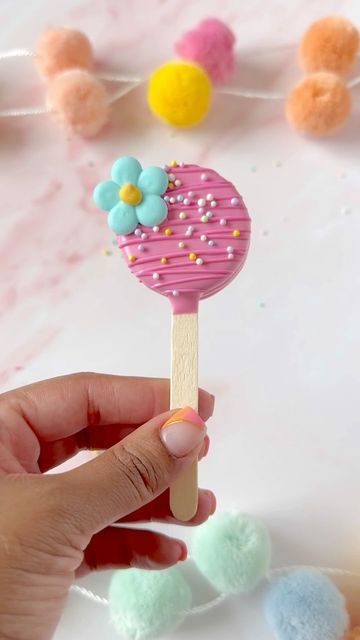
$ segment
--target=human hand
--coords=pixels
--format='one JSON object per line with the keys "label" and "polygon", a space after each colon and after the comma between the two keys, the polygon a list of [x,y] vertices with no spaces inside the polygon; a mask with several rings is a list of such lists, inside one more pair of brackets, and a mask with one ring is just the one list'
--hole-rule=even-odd
{"label": "human hand", "polygon": [[[0,395],[0,640],[48,640],[52,636],[64,606],[69,588],[75,578],[91,569],[134,566],[151,569],[164,568],[186,558],[186,547],[183,542],[156,532],[109,526],[116,522],[160,521],[175,522],[168,507],[168,487],[195,458],[206,455],[209,443],[203,426],[161,428],[174,412],[167,412],[169,389],[168,381],[92,374],[77,374],[41,382]],[[68,472],[42,475],[46,471],[68,459],[82,449],[106,449],[103,454]],[[199,492],[198,512],[189,524],[200,524],[215,511],[215,498],[211,492],[203,490]],[[213,397],[202,390],[199,395],[200,416],[205,420],[212,415]],[[187,433],[188,441],[181,441],[179,435]]]}

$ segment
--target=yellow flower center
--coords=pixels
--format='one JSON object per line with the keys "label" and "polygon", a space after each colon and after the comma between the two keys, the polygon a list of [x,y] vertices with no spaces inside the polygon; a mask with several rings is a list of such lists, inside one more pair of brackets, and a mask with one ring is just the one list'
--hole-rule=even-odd
{"label": "yellow flower center", "polygon": [[132,183],[128,182],[123,184],[119,190],[119,198],[126,203],[134,206],[140,203],[142,199],[142,194],[138,187]]}

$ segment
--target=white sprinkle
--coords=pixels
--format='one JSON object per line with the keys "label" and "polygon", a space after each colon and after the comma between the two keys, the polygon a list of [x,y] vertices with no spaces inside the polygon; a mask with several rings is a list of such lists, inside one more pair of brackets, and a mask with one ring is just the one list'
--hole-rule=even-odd
{"label": "white sprinkle", "polygon": [[233,205],[234,206],[239,204],[239,199],[235,197],[231,198],[231,205]]}
{"label": "white sprinkle", "polygon": [[142,233],[141,235],[141,239],[144,240],[148,238],[146,237],[148,237],[146,233]]}
{"label": "white sprinkle", "polygon": [[159,273],[155,272],[152,276],[154,280],[158,280],[159,278]]}
{"label": "white sprinkle", "polygon": [[204,209],[203,207],[199,207],[198,209],[198,213],[202,215],[204,213]]}
{"label": "white sprinkle", "polygon": [[169,175],[169,179],[172,183],[175,179],[175,175],[172,173],[170,173]]}
{"label": "white sprinkle", "polygon": [[227,249],[227,253],[233,253],[234,251],[233,247],[232,246],[228,246]]}
{"label": "white sprinkle", "polygon": [[153,230],[155,233],[159,232],[159,226],[155,226],[154,225]]}
{"label": "white sprinkle", "polygon": [[180,179],[176,179],[174,183],[176,187],[182,186],[180,185],[182,184]]}
{"label": "white sprinkle", "polygon": [[167,203],[168,202],[170,198],[167,194],[166,196],[165,194],[164,199]]}
{"label": "white sprinkle", "polygon": [[226,219],[222,218],[221,220],[220,218],[220,225],[223,226],[227,224]]}
{"label": "white sprinkle", "polygon": [[201,258],[197,258],[196,260],[196,264],[198,265],[202,265],[203,263],[203,259]]}
{"label": "white sprinkle", "polygon": [[212,247],[213,245],[214,247],[214,243],[215,244],[213,240],[209,240],[208,243],[208,245]]}
{"label": "white sprinkle", "polygon": [[184,200],[184,196],[182,194],[178,194],[180,195],[177,195],[177,201],[182,202]]}
{"label": "white sprinkle", "polygon": [[182,160],[179,164],[180,167],[184,167],[184,163]]}
{"label": "white sprinkle", "polygon": [[144,251],[144,245],[140,244],[139,243],[138,247],[137,247],[140,252]]}
{"label": "white sprinkle", "polygon": [[211,218],[213,215],[214,214],[210,211],[208,211],[204,214],[209,218]]}
{"label": "white sprinkle", "polygon": [[174,204],[176,201],[175,197],[170,197],[169,203],[170,202],[172,204]]}
{"label": "white sprinkle", "polygon": [[184,205],[190,205],[190,201],[191,202],[189,198],[185,198],[183,202],[184,202]]}
{"label": "white sprinkle", "polygon": [[142,233],[140,229],[138,227],[136,230],[135,228],[134,234],[139,237],[140,235],[141,237],[141,233]]}
{"label": "white sprinkle", "polygon": [[207,238],[207,236],[203,234],[202,236],[201,234],[200,240],[204,242],[206,242]]}
{"label": "white sprinkle", "polygon": [[228,259],[232,260],[234,258],[234,254],[230,253],[228,255]]}
{"label": "white sprinkle", "polygon": [[169,168],[167,164],[163,164],[162,167],[165,171],[166,170]]}
{"label": "white sprinkle", "polygon": [[214,200],[212,200],[210,204],[212,206],[210,207],[215,207],[217,206],[217,202]]}
{"label": "white sprinkle", "polygon": [[180,248],[184,248],[185,247],[185,243],[182,241],[181,240],[178,244],[179,249]]}
{"label": "white sprinkle", "polygon": [[175,297],[179,295],[179,291],[177,290],[173,290],[172,293],[173,296]]}
{"label": "white sprinkle", "polygon": [[197,201],[199,207],[201,207],[205,206],[206,202],[204,198],[202,198],[198,199],[198,203]]}
{"label": "white sprinkle", "polygon": [[190,225],[187,230],[188,231],[191,233],[194,231],[194,227]]}
{"label": "white sprinkle", "polygon": [[194,195],[194,192],[193,191],[189,191],[188,194],[188,195],[191,199]]}
{"label": "white sprinkle", "polygon": [[187,236],[191,236],[192,234],[192,232],[188,230],[187,230],[185,234]]}
{"label": "white sprinkle", "polygon": [[201,180],[206,181],[208,179],[208,175],[206,173],[202,173],[201,176]]}
{"label": "white sprinkle", "polygon": [[182,211],[179,214],[179,218],[183,220],[186,219],[187,215],[186,212]]}
{"label": "white sprinkle", "polygon": [[206,196],[206,200],[208,201],[212,201],[213,199],[213,194],[209,193]]}

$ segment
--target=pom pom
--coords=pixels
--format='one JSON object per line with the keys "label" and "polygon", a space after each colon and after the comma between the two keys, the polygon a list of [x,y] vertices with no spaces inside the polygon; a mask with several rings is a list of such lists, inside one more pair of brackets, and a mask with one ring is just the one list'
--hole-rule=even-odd
{"label": "pom pom", "polygon": [[93,62],[93,58],[91,45],[87,37],[81,32],[73,29],[62,27],[48,28],[38,40],[35,51],[36,55],[34,62],[39,74],[45,77],[49,77],[71,68],[90,68]]}
{"label": "pom pom", "polygon": [[191,63],[179,61],[167,62],[155,70],[150,77],[148,88],[148,102],[151,109],[154,114],[172,125],[185,126],[197,124],[206,114],[210,106],[211,94],[211,87],[209,79],[205,72],[198,66]]}
{"label": "pom pom", "polygon": [[333,74],[324,72],[319,72],[307,76],[290,91],[286,103],[286,115],[289,123],[302,132],[308,134],[319,136],[333,132],[344,123],[350,113],[351,107],[351,100],[349,91],[340,78]]}
{"label": "pom pom", "polygon": [[237,514],[223,513],[214,516],[196,530],[193,538],[192,555],[199,569],[216,589],[223,593],[237,593],[251,591],[266,574],[270,563],[271,547],[269,534],[264,527],[247,516]]}
{"label": "pom pom", "polygon": [[166,570],[150,571],[135,569],[129,569],[115,572],[110,585],[109,598],[110,613],[111,619],[117,631],[127,639],[136,640],[144,640],[150,638],[158,638],[161,634],[173,631],[184,618],[184,612],[191,604],[191,590],[177,567],[172,567]]}
{"label": "pom pom", "polygon": [[319,71],[324,70],[340,74],[346,74],[354,64],[359,46],[359,33],[355,26],[346,18],[339,16],[329,16],[313,23],[305,33],[301,41],[299,50],[300,60],[303,67],[307,72]]}
{"label": "pom pom", "polygon": [[346,640],[360,640],[360,627],[355,627],[357,628],[353,628],[346,637]]}
{"label": "pom pom", "polygon": [[218,83],[222,82],[230,75],[234,68],[234,58],[233,49],[235,41],[235,36],[228,26],[223,22],[216,18],[209,18],[200,22],[194,29],[187,31],[175,45],[175,51],[180,57],[198,64],[203,67],[211,79],[213,83]]}
{"label": "pom pom", "polygon": [[55,113],[56,118],[68,129],[81,136],[88,137],[96,135],[109,119],[109,112],[108,97],[104,87],[99,80],[86,71],[74,69],[58,75],[49,83],[47,98],[49,106]]}
{"label": "pom pom", "polygon": [[345,605],[345,600],[328,577],[315,570],[307,569],[298,569],[271,582],[265,597],[265,611],[268,622],[278,640],[342,640],[347,629],[349,620]]}

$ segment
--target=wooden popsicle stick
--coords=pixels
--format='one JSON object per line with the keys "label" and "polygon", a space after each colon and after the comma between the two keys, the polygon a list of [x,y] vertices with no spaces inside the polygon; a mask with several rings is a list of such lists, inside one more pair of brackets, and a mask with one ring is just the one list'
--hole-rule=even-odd
{"label": "wooden popsicle stick", "polygon": [[[198,313],[189,314],[172,314],[171,352],[171,374],[170,405],[171,409],[189,406],[198,412]],[[189,520],[196,514],[198,502],[198,488],[197,459],[170,488],[170,507],[174,517],[184,522]]]}

